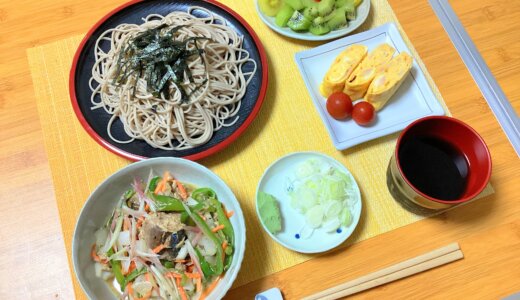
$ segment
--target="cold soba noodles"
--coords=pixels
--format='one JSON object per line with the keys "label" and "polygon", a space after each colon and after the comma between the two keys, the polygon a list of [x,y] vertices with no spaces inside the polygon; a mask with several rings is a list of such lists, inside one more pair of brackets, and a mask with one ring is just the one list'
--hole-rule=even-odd
{"label": "cold soba noodles", "polygon": [[[185,150],[208,142],[215,131],[223,127],[233,125],[238,119],[237,115],[248,84],[256,71],[256,64],[242,47],[243,37],[238,35],[223,19],[200,7],[192,7],[186,12],[175,11],[165,16],[153,14],[146,17],[143,24],[122,24],[103,33],[96,42],[95,51],[96,62],[93,67],[90,85],[93,92],[91,98],[92,110],[102,108],[112,116],[107,126],[108,137],[119,143],[129,143],[137,139],[146,141],[151,146],[166,150]],[[116,138],[110,130],[117,119],[121,120],[129,139],[123,140]],[[243,68],[248,61],[252,63],[251,71],[244,73]],[[195,17],[193,11],[203,11],[207,17]],[[102,49],[108,40],[110,47],[108,52]]]}

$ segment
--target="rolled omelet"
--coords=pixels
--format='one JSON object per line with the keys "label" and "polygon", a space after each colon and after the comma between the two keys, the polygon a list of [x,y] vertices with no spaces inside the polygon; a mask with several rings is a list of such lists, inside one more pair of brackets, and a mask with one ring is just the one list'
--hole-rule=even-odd
{"label": "rolled omelet", "polygon": [[373,50],[358,66],[347,79],[343,92],[348,95],[349,95],[352,100],[356,100],[362,98],[367,91],[378,70],[379,70],[387,63],[391,60],[396,50],[385,42]]}
{"label": "rolled omelet", "polygon": [[409,54],[403,52],[396,56],[379,72],[375,76],[365,96],[365,101],[367,101],[373,105],[376,111],[379,111],[388,101],[397,90],[404,80],[411,69],[413,60]]}
{"label": "rolled omelet", "polygon": [[322,83],[320,86],[320,92],[324,97],[328,97],[332,93],[344,90],[345,82],[353,71],[366,56],[368,51],[367,47],[363,45],[359,45],[352,45],[347,48],[337,56],[324,78]]}

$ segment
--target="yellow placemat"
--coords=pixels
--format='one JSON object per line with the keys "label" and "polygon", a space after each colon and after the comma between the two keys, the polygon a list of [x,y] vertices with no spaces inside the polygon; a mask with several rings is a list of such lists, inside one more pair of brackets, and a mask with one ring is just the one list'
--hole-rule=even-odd
{"label": "yellow placemat", "polygon": [[[249,22],[262,40],[268,55],[270,75],[268,92],[263,106],[257,118],[243,135],[229,147],[217,154],[199,162],[215,171],[230,186],[241,203],[246,218],[247,234],[246,255],[235,286],[241,285],[305,261],[313,257],[288,250],[277,244],[263,231],[255,213],[254,198],[256,186],[264,170],[277,158],[294,151],[318,151],[329,155],[346,165],[356,178],[361,189],[364,207],[361,221],[355,234],[347,242],[354,243],[414,222],[422,218],[403,209],[391,198],[386,186],[385,170],[394,147],[397,133],[342,151],[335,149],[298,73],[294,58],[294,53],[320,44],[297,41],[280,36],[263,24],[256,13],[253,1],[225,0],[225,4],[233,8]],[[45,142],[55,188],[55,192],[68,256],[70,263],[71,242],[76,219],[85,200],[93,189],[108,176],[130,162],[107,151],[91,139],[78,122],[71,107],[68,89],[69,72],[73,56],[83,36],[76,36],[27,50]],[[396,22],[414,57],[425,73],[436,96],[448,112],[441,96],[414,49],[399,25],[387,1],[383,0],[372,0],[372,10],[367,20],[357,33],[388,22]],[[75,293],[78,298],[85,298],[73,274]],[[493,193],[490,186],[484,194]]]}

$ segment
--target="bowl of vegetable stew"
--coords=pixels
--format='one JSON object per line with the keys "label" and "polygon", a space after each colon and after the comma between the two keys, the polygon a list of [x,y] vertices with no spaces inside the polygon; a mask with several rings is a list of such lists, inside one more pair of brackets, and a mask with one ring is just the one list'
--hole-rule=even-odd
{"label": "bowl of vegetable stew", "polygon": [[226,294],[239,272],[245,249],[245,222],[239,203],[230,188],[214,173],[200,164],[180,158],[154,158],[128,165],[107,178],[92,193],[85,202],[77,221],[72,241],[72,256],[74,271],[83,290],[90,299],[134,299],[139,298],[220,299]]}

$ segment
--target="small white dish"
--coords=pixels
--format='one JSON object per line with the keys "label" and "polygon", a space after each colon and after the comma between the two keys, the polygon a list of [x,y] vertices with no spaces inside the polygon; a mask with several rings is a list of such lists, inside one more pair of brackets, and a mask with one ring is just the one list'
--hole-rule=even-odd
{"label": "small white dish", "polygon": [[334,39],[344,36],[350,33],[358,28],[367,18],[370,10],[371,2],[370,0],[363,0],[361,4],[357,8],[357,15],[356,19],[348,22],[348,26],[337,30],[332,31],[327,34],[319,36],[311,34],[310,32],[304,32],[302,33],[296,32],[287,27],[282,28],[275,24],[275,17],[270,17],[265,15],[261,12],[259,7],[258,0],[255,0],[256,10],[262,21],[269,27],[276,32],[282,35],[292,38],[301,40],[316,41],[322,41]]}
{"label": "small white dish", "polygon": [[309,50],[296,53],[295,58],[301,74],[312,99],[326,127],[335,147],[339,150],[343,150],[361,143],[393,133],[403,129],[412,122],[422,117],[446,115],[443,108],[435,96],[424,74],[415,60],[409,75],[387,104],[378,112],[374,123],[366,127],[358,125],[351,119],[340,121],[333,119],[326,110],[326,98],[320,94],[319,87],[325,75],[336,56],[348,46],[354,44],[362,44],[368,47],[370,51],[382,43],[387,43],[396,49],[396,54],[405,51],[411,54],[410,50],[407,46],[394,23],[388,23],[371,30],[337,40]]}
{"label": "small white dish", "polygon": [[[362,207],[361,195],[357,184],[354,178],[347,168],[333,158],[317,152],[296,152],[287,155],[279,159],[270,165],[264,173],[257,187],[256,196],[256,209],[257,215],[264,229],[276,242],[289,249],[303,253],[318,253],[327,251],[336,247],[341,244],[351,236],[359,221]],[[351,209],[352,217],[352,221],[349,227],[341,226],[339,232],[328,233],[322,228],[315,229],[311,237],[307,239],[297,238],[296,236],[305,224],[305,217],[301,214],[291,207],[289,197],[287,193],[287,181],[294,173],[297,165],[311,158],[318,158],[327,162],[349,176],[355,188],[357,200]],[[278,201],[282,218],[282,231],[274,235],[265,227],[260,217],[258,203],[258,195],[260,191],[273,195]]]}

